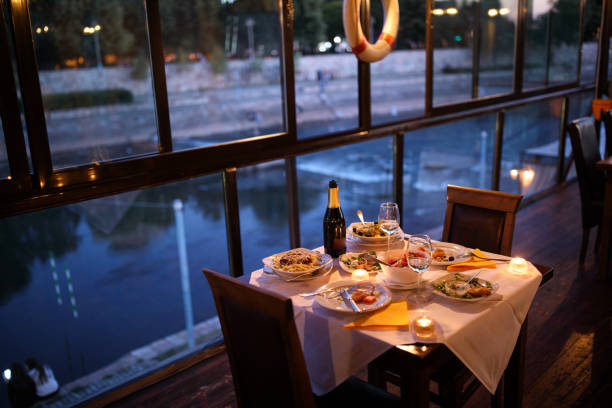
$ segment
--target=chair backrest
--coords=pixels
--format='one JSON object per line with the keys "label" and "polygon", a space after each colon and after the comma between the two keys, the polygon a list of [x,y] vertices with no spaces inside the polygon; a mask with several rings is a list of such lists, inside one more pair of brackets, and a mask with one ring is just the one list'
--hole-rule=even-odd
{"label": "chair backrest", "polygon": [[605,153],[606,157],[612,155],[612,109],[602,113],[602,118],[604,123],[605,133],[606,134]]}
{"label": "chair backrest", "polygon": [[238,406],[243,407],[314,407],[314,399],[294,319],[292,303],[289,299],[210,270],[203,269],[212,291],[223,333],[236,392]]}
{"label": "chair backrest", "polygon": [[569,125],[569,132],[570,136],[581,197],[583,224],[585,228],[597,225],[600,214],[593,210],[592,203],[596,201],[602,201],[603,199],[605,184],[605,178],[603,173],[597,170],[596,165],[597,161],[601,160],[597,135],[595,126],[595,122],[593,118],[582,118],[572,121]]}
{"label": "chair backrest", "polygon": [[499,254],[510,256],[512,247],[516,211],[522,198],[522,195],[458,186],[448,185],[447,190],[447,203],[443,234],[443,241],[450,242]]}

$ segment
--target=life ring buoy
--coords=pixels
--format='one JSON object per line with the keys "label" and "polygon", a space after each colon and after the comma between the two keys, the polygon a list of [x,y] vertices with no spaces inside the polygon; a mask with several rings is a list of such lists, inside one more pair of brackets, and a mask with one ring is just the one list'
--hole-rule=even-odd
{"label": "life ring buoy", "polygon": [[382,0],[385,21],[382,32],[374,45],[370,43],[363,34],[360,22],[360,8],[361,0],[344,0],[343,7],[343,22],[345,34],[354,54],[361,60],[367,62],[375,62],[381,60],[387,56],[394,46],[399,22],[399,8],[397,0]]}

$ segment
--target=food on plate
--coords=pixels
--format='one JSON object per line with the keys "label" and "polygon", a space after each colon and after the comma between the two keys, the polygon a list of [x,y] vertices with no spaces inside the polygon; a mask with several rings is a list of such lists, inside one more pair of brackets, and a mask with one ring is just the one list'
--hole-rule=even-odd
{"label": "food on plate", "polygon": [[366,283],[360,284],[358,286],[351,289],[351,298],[357,303],[371,304],[377,301],[377,296],[381,294],[381,292],[375,290],[375,285],[370,283]]}
{"label": "food on plate", "polygon": [[290,272],[294,272],[307,271],[320,266],[320,254],[303,248],[297,248],[274,256],[273,261],[274,268],[280,270]]}
{"label": "food on plate", "polygon": [[444,249],[437,247],[433,250],[432,256],[434,261],[442,262],[446,262],[450,261],[451,262],[455,260],[455,257],[452,255],[447,253]]}
{"label": "food on plate", "polygon": [[352,233],[358,236],[371,238],[380,237],[386,237],[385,233],[381,229],[377,222],[367,222],[363,224],[353,224]]}
{"label": "food on plate", "polygon": [[480,286],[478,287],[473,287],[468,290],[468,294],[469,294],[474,297],[479,297],[488,296],[492,293],[490,289],[485,287]]}
{"label": "food on plate", "polygon": [[386,260],[387,263],[394,267],[407,267],[408,265],[407,258],[405,253],[403,253],[402,257],[398,258],[395,258],[391,257]]}
{"label": "food on plate", "polygon": [[[363,269],[369,272],[382,270],[380,266],[377,262],[372,260],[365,257],[366,253],[357,254],[347,253],[340,256],[340,260],[349,270]],[[377,253],[374,251],[370,251],[369,254],[375,257]]]}
{"label": "food on plate", "polygon": [[453,276],[449,274],[449,279],[441,279],[433,282],[433,288],[446,296],[463,299],[472,299],[490,296],[493,291],[493,285],[488,281],[481,279],[473,278],[471,282],[465,286],[468,279],[470,278],[458,273]]}

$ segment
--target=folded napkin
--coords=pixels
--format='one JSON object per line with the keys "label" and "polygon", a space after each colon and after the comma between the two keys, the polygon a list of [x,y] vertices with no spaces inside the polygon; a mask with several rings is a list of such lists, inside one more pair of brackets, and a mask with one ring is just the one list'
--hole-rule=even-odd
{"label": "folded napkin", "polygon": [[394,329],[405,326],[408,327],[410,322],[408,311],[408,304],[406,300],[389,304],[388,306],[373,313],[362,317],[344,326],[345,329],[381,329],[389,328]]}
{"label": "folded napkin", "polygon": [[490,261],[484,252],[483,252],[478,249],[474,249],[472,253],[477,256],[472,256],[471,260],[459,263],[453,264],[447,266],[447,270],[452,271],[460,271],[473,269],[486,268],[496,268],[496,265],[494,261]]}

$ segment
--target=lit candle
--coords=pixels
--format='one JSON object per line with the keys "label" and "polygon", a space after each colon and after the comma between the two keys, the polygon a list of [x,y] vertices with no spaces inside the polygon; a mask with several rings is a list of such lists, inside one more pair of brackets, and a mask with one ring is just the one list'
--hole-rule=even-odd
{"label": "lit candle", "polygon": [[525,259],[521,258],[512,258],[509,264],[508,270],[512,273],[519,275],[522,275],[527,273],[527,263]]}
{"label": "lit candle", "polygon": [[431,337],[434,333],[435,326],[433,320],[426,316],[420,316],[415,319],[414,328],[415,334],[419,337]]}
{"label": "lit candle", "polygon": [[352,279],[357,281],[368,280],[369,280],[369,275],[367,271],[362,269],[357,269],[352,272]]}

